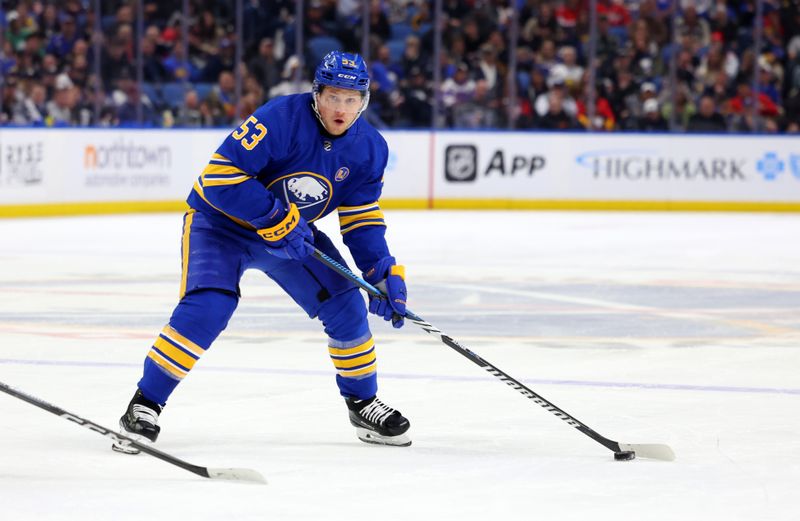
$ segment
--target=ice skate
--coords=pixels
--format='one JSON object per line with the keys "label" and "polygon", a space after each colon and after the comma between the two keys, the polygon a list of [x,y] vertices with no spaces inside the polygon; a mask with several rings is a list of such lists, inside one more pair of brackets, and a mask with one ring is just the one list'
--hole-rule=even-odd
{"label": "ice skate", "polygon": [[386,405],[375,396],[370,399],[364,400],[359,400],[352,398],[345,398],[349,411],[349,418],[351,423],[356,429],[359,439],[367,443],[398,446],[411,446],[411,440],[406,433],[410,426],[410,422],[398,411]]}
{"label": "ice skate", "polygon": [[[120,419],[120,432],[138,442],[147,443],[155,442],[161,429],[157,424],[159,415],[163,409],[160,405],[145,398],[140,390],[136,391],[125,413]],[[128,454],[139,454],[139,450],[127,444],[114,442],[112,446],[112,450]]]}

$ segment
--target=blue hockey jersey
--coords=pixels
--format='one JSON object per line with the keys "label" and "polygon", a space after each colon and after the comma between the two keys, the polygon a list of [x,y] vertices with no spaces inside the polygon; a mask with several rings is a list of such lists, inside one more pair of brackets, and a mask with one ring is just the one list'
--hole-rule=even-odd
{"label": "blue hockey jersey", "polygon": [[268,215],[276,197],[287,205],[294,202],[303,216],[310,224],[337,209],[343,239],[359,268],[364,271],[389,253],[385,238],[385,222],[379,203],[388,156],[388,148],[382,136],[364,118],[359,118],[343,136],[332,137],[324,132],[312,109],[312,94],[307,93],[281,97],[270,101],[258,109],[224,140],[199,177],[186,202],[197,211],[224,216],[240,226],[254,230],[270,225]]}

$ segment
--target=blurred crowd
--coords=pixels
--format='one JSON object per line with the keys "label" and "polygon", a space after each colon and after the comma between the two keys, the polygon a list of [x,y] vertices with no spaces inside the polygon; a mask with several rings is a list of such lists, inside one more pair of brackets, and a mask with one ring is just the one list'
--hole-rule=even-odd
{"label": "blurred crowd", "polygon": [[[800,132],[800,0],[762,0],[762,25],[756,28],[757,0],[597,0],[596,39],[591,41],[589,0],[519,0],[513,9],[508,0],[443,0],[442,39],[439,46],[435,40],[433,2],[422,0],[368,0],[371,100],[366,117],[379,128],[447,127],[660,132]],[[314,65],[332,48],[360,52],[363,39],[362,0],[305,0],[302,21],[303,49],[296,49],[295,1],[288,0],[245,0],[240,29],[236,29],[235,1],[189,0],[187,18],[183,14],[184,0],[12,0],[2,1],[1,125],[83,126],[230,127],[274,96],[310,90]],[[438,90],[434,84],[435,49],[439,49]]]}

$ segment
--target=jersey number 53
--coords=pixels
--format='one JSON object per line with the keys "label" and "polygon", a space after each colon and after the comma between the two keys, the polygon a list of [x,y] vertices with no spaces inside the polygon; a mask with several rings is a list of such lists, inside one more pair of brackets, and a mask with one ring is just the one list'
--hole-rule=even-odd
{"label": "jersey number 53", "polygon": [[[266,135],[268,131],[264,125],[257,120],[253,115],[246,119],[237,130],[232,133],[232,137],[238,141],[240,141],[242,146],[249,151],[253,149]],[[254,124],[254,128],[249,127],[250,124]]]}

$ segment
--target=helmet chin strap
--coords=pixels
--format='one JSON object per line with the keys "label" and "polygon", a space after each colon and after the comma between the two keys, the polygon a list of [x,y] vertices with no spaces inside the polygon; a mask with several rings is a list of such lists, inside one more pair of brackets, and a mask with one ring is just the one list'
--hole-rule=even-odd
{"label": "helmet chin strap", "polygon": [[[321,115],[318,108],[318,100],[319,92],[315,91],[312,94],[313,103],[312,101],[312,108],[317,118],[325,130],[330,133],[330,131],[325,124]],[[357,120],[360,116],[366,109],[370,98],[370,94],[368,90],[362,100],[361,107],[355,117],[352,121],[343,131],[347,131]]]}

